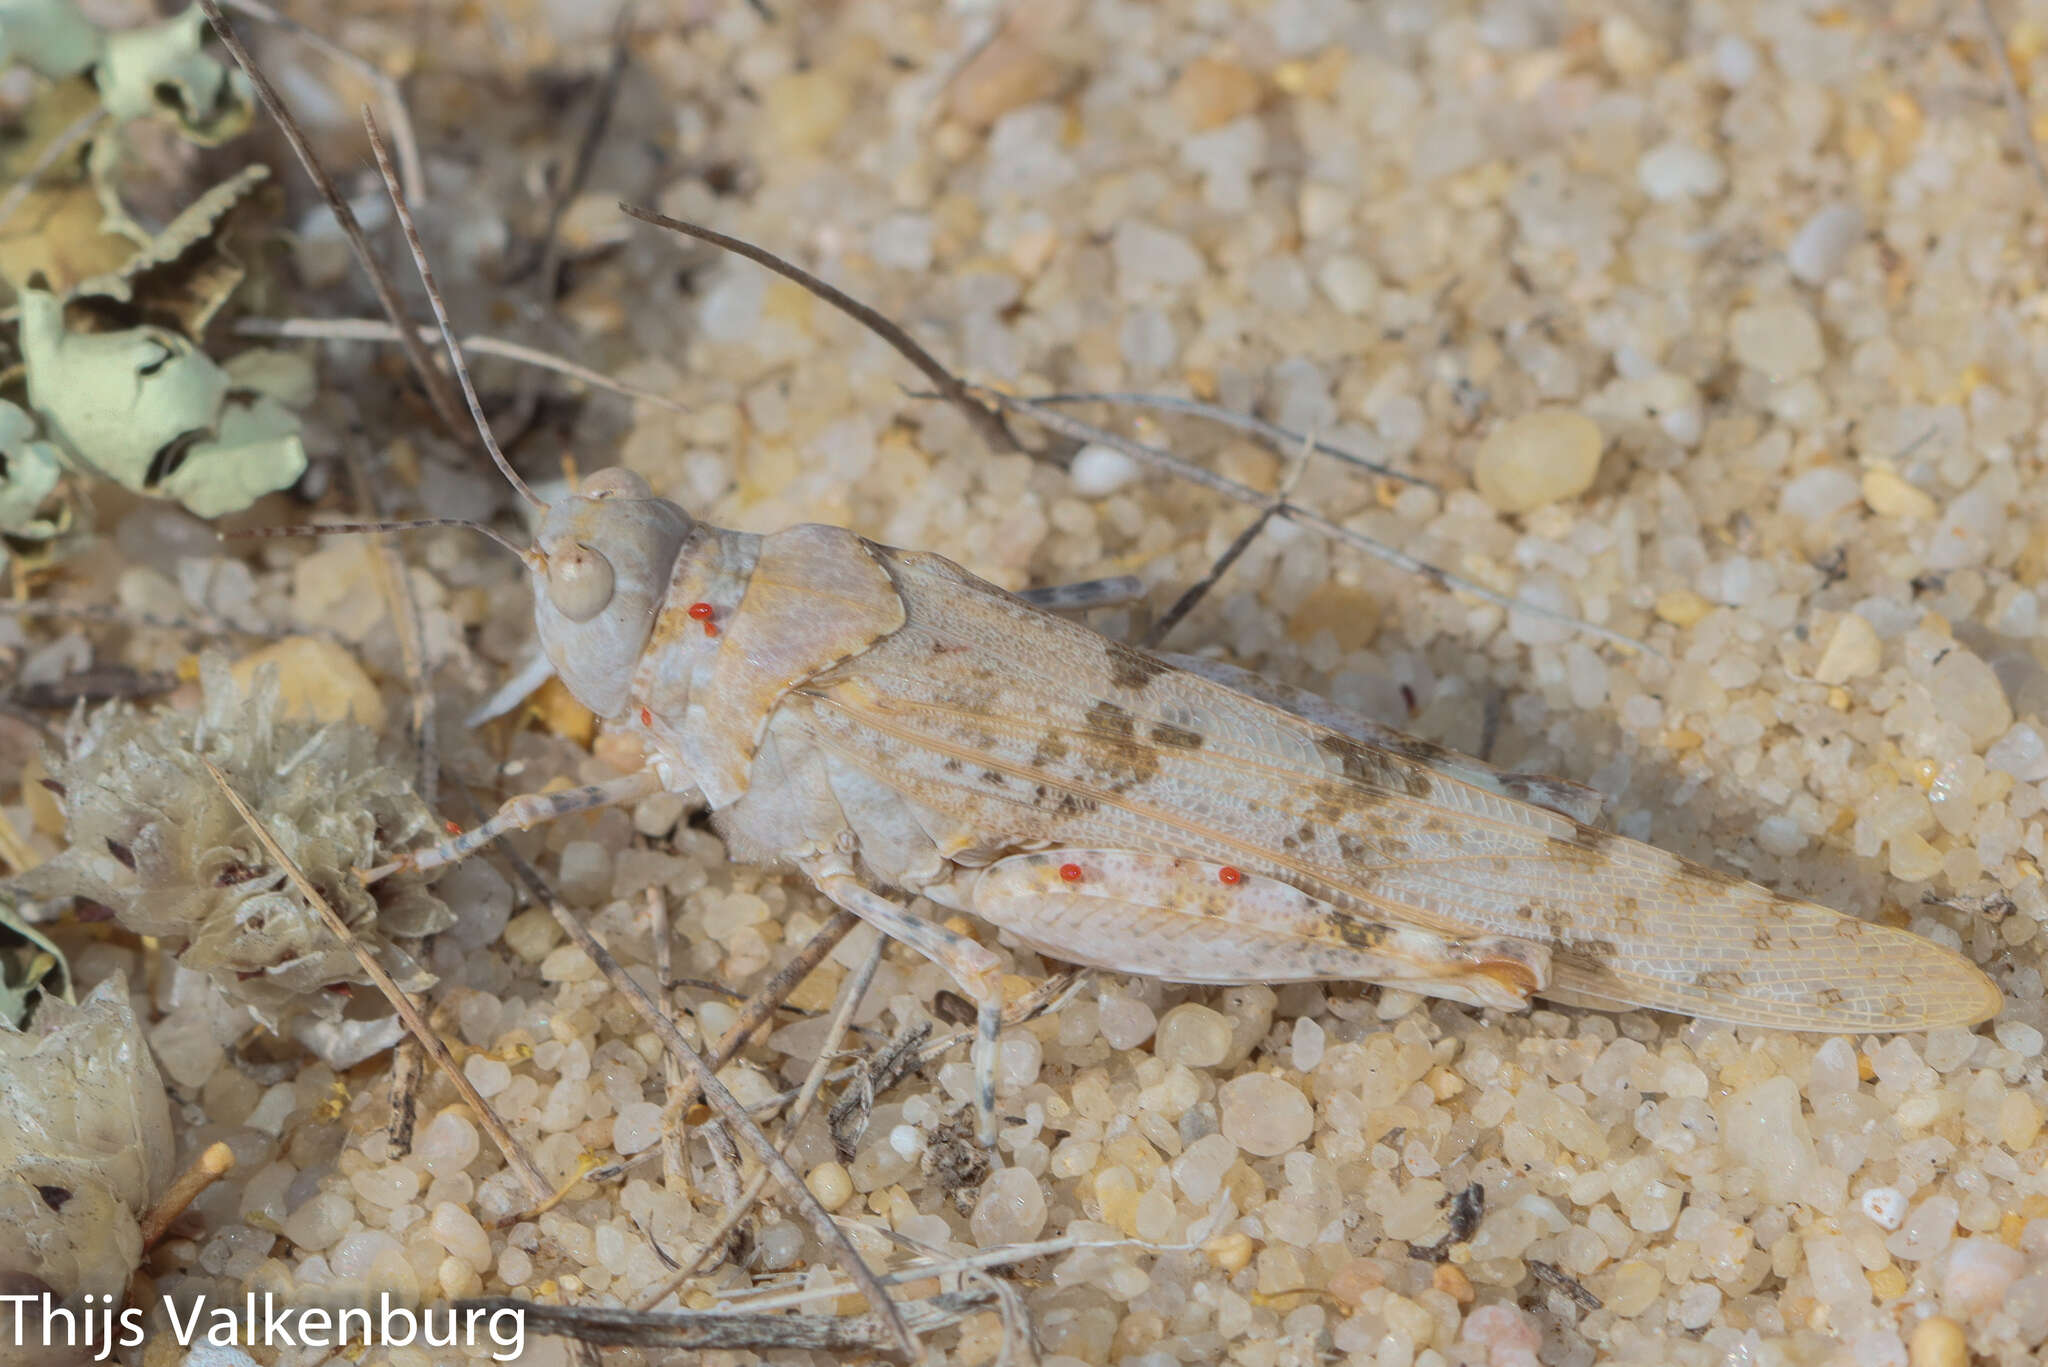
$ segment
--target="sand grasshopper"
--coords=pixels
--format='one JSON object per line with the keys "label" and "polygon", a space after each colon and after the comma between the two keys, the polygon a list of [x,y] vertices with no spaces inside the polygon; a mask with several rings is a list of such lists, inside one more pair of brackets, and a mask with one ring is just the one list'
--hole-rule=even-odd
{"label": "sand grasshopper", "polygon": [[478,429],[498,470],[542,517],[534,543],[523,548],[474,523],[528,565],[540,645],[569,692],[611,727],[641,733],[649,760],[643,771],[571,792],[513,798],[490,822],[403,862],[424,869],[456,860],[505,832],[663,790],[699,794],[733,858],[802,872],[829,899],[944,966],[979,1010],[974,1055],[981,1134],[992,1141],[1001,959],[974,939],[912,911],[912,897],[972,915],[1059,960],[1188,983],[1356,979],[1503,1010],[1525,1009],[1534,998],[1600,1009],[1657,1008],[1717,1021],[1789,1029],[1870,1033],[1978,1023],[2001,1010],[1999,989],[1958,952],[1767,889],[1595,827],[1588,789],[1502,772],[1240,673],[1178,663],[1129,647],[985,582],[942,556],[881,546],[840,527],[807,524],[764,536],[703,524],[626,469],[604,470],[550,505],[528,489],[493,441],[403,201],[393,198]]}
{"label": "sand grasshopper", "polygon": [[809,524],[762,536],[699,523],[628,470],[608,469],[549,506],[528,549],[539,641],[568,689],[608,724],[644,735],[647,770],[569,793],[513,799],[491,822],[407,862],[426,868],[460,857],[504,831],[662,790],[700,793],[733,858],[802,871],[828,898],[944,965],[980,1010],[975,1058],[983,1133],[991,1126],[1000,960],[980,943],[912,912],[910,896],[973,915],[1060,960],[1189,983],[1357,979],[1506,1010],[1536,998],[1598,1008],[1652,1007],[1719,1021],[1801,1030],[1868,1032],[1973,1024],[1998,1013],[2000,992],[1969,960],[1930,941],[1767,890],[1589,825],[1574,786],[1502,773],[1423,742],[1344,721],[1242,677],[1220,681],[1104,637],[984,582],[943,557],[873,544],[842,528]]}

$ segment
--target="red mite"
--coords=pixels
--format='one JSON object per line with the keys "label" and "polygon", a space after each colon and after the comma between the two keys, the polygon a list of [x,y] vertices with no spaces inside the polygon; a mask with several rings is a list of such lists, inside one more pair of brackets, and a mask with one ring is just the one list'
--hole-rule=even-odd
{"label": "red mite", "polygon": [[1082,870],[1078,864],[1072,863],[1067,863],[1060,866],[1059,875],[1066,882],[1078,882],[1082,877]]}
{"label": "red mite", "polygon": [[444,819],[444,828],[448,834],[455,835],[460,834],[462,830],[460,824],[451,819]]}
{"label": "red mite", "polygon": [[641,723],[645,727],[651,728],[652,722],[652,714],[650,709],[642,707],[639,714]]}
{"label": "red mite", "polygon": [[690,605],[686,612],[691,618],[702,623],[707,637],[715,637],[719,630],[711,620],[715,614],[715,608],[711,603],[699,601]]}
{"label": "red mite", "polygon": [[1227,885],[1236,885],[1241,882],[1243,875],[1239,869],[1233,866],[1223,866],[1218,873],[1219,880]]}

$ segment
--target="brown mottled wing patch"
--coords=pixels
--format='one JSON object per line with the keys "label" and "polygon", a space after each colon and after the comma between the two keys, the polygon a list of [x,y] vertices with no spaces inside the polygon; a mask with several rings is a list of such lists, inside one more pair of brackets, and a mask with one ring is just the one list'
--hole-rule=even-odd
{"label": "brown mottled wing patch", "polygon": [[[1553,950],[1553,998],[1587,1004],[1656,1007],[1723,1021],[1789,1028],[1867,1031],[1971,1023],[1995,1013],[2000,1000],[1990,981],[1959,955],[1919,938],[1796,901],[1360,741],[1179,669],[1138,670],[1087,630],[1020,604],[937,557],[886,552],[909,613],[903,629],[808,695],[820,739],[919,804],[970,814],[995,839],[1006,827],[1017,838],[1223,861],[1278,879],[1362,916],[1454,936],[1507,935],[1539,942]],[[1200,735],[1199,747],[1160,739],[1159,730]],[[1009,776],[1000,787],[978,777],[987,770]]]}

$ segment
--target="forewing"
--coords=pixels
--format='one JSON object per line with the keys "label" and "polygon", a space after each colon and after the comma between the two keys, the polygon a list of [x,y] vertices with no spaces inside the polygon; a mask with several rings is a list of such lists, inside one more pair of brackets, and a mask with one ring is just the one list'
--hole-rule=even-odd
{"label": "forewing", "polygon": [[1055,839],[1225,861],[1281,879],[1362,916],[1458,936],[1493,934],[1537,940],[1553,949],[1550,998],[1589,1005],[1655,1007],[1728,1022],[1788,1028],[1869,1031],[1973,1023],[1996,1013],[2001,999],[1987,978],[1959,955],[1914,936],[1791,899],[1459,779],[1430,764],[1356,741],[1023,605],[934,556],[888,553],[910,613],[905,628],[845,671],[812,690],[826,738],[915,800],[947,809],[964,793],[986,813],[1015,807],[1056,823]]}

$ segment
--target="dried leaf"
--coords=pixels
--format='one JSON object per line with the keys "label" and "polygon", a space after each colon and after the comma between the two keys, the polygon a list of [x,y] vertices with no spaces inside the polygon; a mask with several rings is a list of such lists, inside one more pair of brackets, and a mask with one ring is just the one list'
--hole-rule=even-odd
{"label": "dried leaf", "polygon": [[0,1273],[30,1273],[61,1295],[119,1293],[141,1260],[140,1214],[168,1181],[174,1155],[165,1090],[130,1007],[126,982],[118,976],[96,988],[79,1007],[45,1001],[27,1032],[0,1026],[0,1108],[10,1119],[0,1130],[0,1219],[9,1233],[0,1243]]}
{"label": "dried leaf", "polygon": [[[82,143],[37,173],[36,181],[0,226],[0,302],[40,277],[44,287],[63,294],[85,278],[119,268],[145,242],[141,234],[124,232],[125,211],[109,219],[103,191],[88,164],[92,144]],[[98,104],[98,96],[90,81],[80,76],[44,90],[21,114],[19,123],[0,124],[0,183],[13,186],[36,168],[50,142],[63,136]]]}
{"label": "dried leaf", "polygon": [[218,764],[356,935],[406,988],[431,983],[404,944],[446,928],[455,916],[415,875],[399,875],[367,890],[353,872],[440,837],[440,826],[397,769],[380,761],[376,734],[351,722],[316,725],[285,718],[274,669],[261,670],[249,696],[237,689],[222,658],[206,657],[201,670],[205,699],[201,713],[143,712],[117,702],[74,727],[66,757],[50,764],[61,786],[70,848],[14,880],[23,894],[43,898],[85,896],[113,908],[123,926],[170,941],[185,967],[210,974],[230,998],[247,1004],[272,1025],[303,1012],[338,1017],[344,999],[331,989],[368,981],[358,962],[289,886],[205,770],[204,759]]}
{"label": "dried leaf", "polygon": [[207,326],[247,274],[240,250],[253,224],[267,221],[277,195],[265,192],[271,175],[267,167],[253,164],[204,193],[181,213],[141,251],[135,253],[117,269],[81,281],[65,300],[65,324],[74,331],[104,331],[144,324],[168,328],[196,341],[203,340]]}

